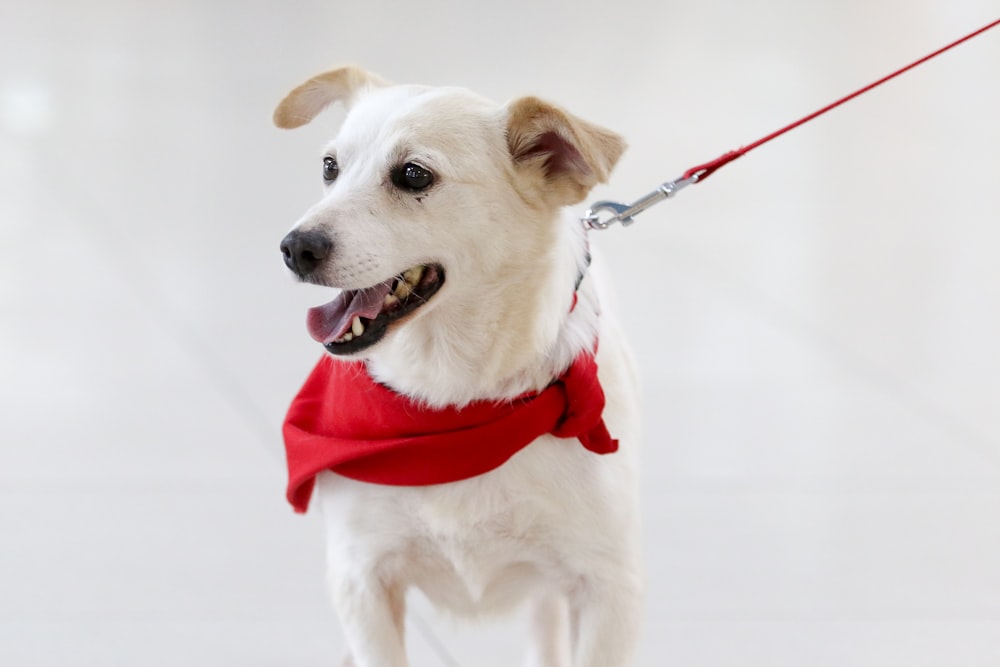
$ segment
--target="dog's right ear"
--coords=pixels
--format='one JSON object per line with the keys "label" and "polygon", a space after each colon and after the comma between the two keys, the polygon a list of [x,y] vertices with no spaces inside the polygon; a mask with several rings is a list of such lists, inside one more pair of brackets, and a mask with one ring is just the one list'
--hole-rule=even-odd
{"label": "dog's right ear", "polygon": [[277,127],[287,129],[297,128],[308,123],[325,108],[334,102],[342,102],[349,106],[368,90],[391,85],[386,80],[357,66],[345,66],[313,77],[287,94],[274,111],[273,120]]}

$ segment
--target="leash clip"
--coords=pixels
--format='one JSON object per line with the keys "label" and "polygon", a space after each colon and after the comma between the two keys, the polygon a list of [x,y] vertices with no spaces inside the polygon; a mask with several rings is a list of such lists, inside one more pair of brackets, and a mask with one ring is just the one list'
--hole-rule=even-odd
{"label": "leash clip", "polygon": [[[652,192],[630,204],[606,200],[595,202],[588,209],[581,221],[588,229],[604,230],[616,222],[621,223],[623,227],[634,223],[634,217],[653,205],[672,196],[685,187],[699,181],[699,173],[689,176],[680,178],[663,183]],[[611,216],[602,220],[599,214],[605,212],[611,212]]]}

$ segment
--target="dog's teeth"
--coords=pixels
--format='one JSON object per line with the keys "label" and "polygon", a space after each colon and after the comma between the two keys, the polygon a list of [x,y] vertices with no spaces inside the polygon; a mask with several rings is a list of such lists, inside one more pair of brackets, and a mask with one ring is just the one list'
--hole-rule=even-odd
{"label": "dog's teeth", "polygon": [[348,342],[352,340],[353,336],[352,332],[349,332],[345,334],[336,342]]}
{"label": "dog's teeth", "polygon": [[392,306],[400,300],[393,294],[387,294],[384,300],[384,306]]}
{"label": "dog's teeth", "polygon": [[351,330],[354,336],[360,336],[364,333],[365,329],[364,325],[361,321],[360,316],[356,316],[353,321],[351,326]]}
{"label": "dog's teeth", "polygon": [[415,287],[419,282],[422,277],[425,266],[416,266],[404,272],[403,277],[406,282]]}
{"label": "dog's teeth", "polygon": [[406,282],[401,281],[395,289],[394,294],[398,299],[404,299],[410,295],[412,291],[411,286]]}

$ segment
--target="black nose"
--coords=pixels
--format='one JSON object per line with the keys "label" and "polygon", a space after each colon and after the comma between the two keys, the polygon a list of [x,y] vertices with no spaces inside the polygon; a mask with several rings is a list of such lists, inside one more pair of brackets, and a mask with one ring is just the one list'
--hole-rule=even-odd
{"label": "black nose", "polygon": [[304,277],[314,271],[331,253],[332,243],[324,233],[317,231],[304,231],[294,230],[285,236],[281,243],[280,248],[286,265],[300,277]]}

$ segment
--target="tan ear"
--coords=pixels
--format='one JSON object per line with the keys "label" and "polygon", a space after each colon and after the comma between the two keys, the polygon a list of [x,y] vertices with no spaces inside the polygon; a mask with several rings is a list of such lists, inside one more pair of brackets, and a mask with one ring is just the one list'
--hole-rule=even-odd
{"label": "tan ear", "polygon": [[386,86],[390,84],[380,77],[357,66],[346,66],[314,76],[287,94],[274,111],[273,120],[276,126],[287,129],[299,127],[308,123],[326,107],[335,102],[342,102],[350,106],[361,94],[372,88]]}
{"label": "tan ear", "polygon": [[538,194],[553,204],[561,206],[574,204],[583,200],[594,186],[607,181],[611,171],[626,148],[626,143],[619,135],[583,120],[553,105],[534,97],[523,97],[508,104],[507,141],[510,153],[519,170],[527,172],[540,186]]}

